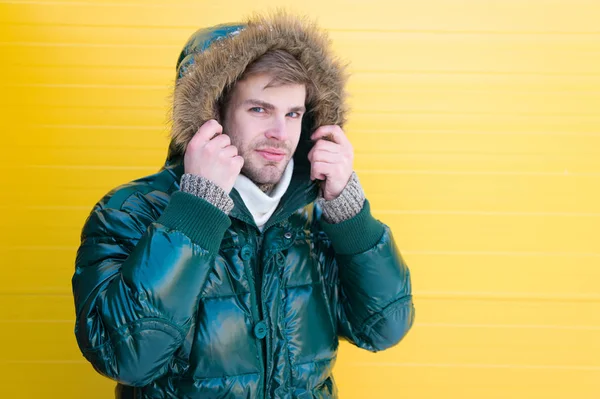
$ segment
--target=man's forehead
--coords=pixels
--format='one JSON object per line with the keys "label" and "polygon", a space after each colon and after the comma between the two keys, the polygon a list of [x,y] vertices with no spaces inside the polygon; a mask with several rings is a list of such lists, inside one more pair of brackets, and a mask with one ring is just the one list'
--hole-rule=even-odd
{"label": "man's forehead", "polygon": [[246,77],[235,84],[235,87],[241,86],[244,87],[249,87],[255,89],[260,89],[264,90],[273,87],[296,87],[300,86],[305,87],[305,84],[301,83],[291,83],[279,81],[277,76],[269,74],[255,74]]}
{"label": "man's forehead", "polygon": [[283,103],[295,107],[304,105],[306,98],[306,88],[304,84],[289,83],[291,84],[277,82],[275,77],[268,76],[257,76],[256,78],[250,77],[236,83],[233,90],[233,96],[236,100],[235,103],[245,102],[251,99],[272,103],[275,105]]}

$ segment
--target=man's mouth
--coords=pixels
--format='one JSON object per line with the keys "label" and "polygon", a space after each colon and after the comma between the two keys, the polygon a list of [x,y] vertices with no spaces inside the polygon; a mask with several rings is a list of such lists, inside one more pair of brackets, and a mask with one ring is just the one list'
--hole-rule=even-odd
{"label": "man's mouth", "polygon": [[264,149],[260,149],[256,150],[263,158],[269,161],[276,161],[276,162],[280,161],[284,159],[286,155],[286,152],[279,149],[273,148],[262,148]]}

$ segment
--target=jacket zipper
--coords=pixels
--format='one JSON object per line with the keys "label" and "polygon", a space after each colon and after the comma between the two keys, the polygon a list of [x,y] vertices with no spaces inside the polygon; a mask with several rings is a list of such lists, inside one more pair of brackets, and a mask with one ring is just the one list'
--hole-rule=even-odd
{"label": "jacket zipper", "polygon": [[[247,268],[249,276],[248,280],[252,294],[250,298],[253,298],[252,309],[253,317],[255,324],[259,322],[263,321],[262,287],[262,277],[258,271],[258,265],[260,261],[260,257],[262,245],[262,234],[260,233],[257,235],[253,235],[257,250],[255,256],[251,260],[250,267]],[[267,359],[266,336],[264,339],[259,339],[261,354],[259,357],[261,371],[262,369],[263,379],[262,385],[263,393],[262,397],[266,399],[267,375],[267,369],[266,365]],[[254,335],[254,330],[251,331]]]}
{"label": "jacket zipper", "polygon": [[[265,318],[265,313],[264,304],[262,299],[263,281],[263,271],[262,252],[263,236],[261,231],[255,237],[257,250],[256,271],[258,287],[257,294],[257,299],[260,321],[266,323]],[[261,341],[261,348],[262,352],[264,377],[263,382],[263,390],[265,399],[267,396],[269,362],[268,353],[269,333],[267,330],[267,335]]]}

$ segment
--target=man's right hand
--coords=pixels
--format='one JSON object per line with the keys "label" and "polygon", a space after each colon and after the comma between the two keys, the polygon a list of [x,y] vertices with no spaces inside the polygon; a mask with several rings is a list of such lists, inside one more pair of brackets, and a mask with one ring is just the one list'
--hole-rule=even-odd
{"label": "man's right hand", "polygon": [[200,176],[211,181],[220,187],[228,194],[232,189],[236,179],[240,172],[244,162],[243,158],[239,156],[237,148],[231,144],[229,136],[222,134],[223,128],[217,121],[213,119],[204,123],[188,144],[186,150],[184,157],[184,169],[186,173]]}

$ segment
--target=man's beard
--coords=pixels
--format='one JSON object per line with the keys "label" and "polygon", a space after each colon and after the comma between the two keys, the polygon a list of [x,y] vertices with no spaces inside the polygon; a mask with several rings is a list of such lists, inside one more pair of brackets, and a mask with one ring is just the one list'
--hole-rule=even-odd
{"label": "man's beard", "polygon": [[[290,149],[286,144],[279,141],[264,140],[252,145],[250,147],[241,149],[239,154],[244,158],[244,164],[240,172],[251,180],[265,192],[268,192],[273,186],[279,182],[289,162]],[[256,153],[256,149],[262,149],[265,148],[272,148],[281,150],[285,152],[286,158],[278,162],[268,161],[261,162],[261,160],[256,161],[257,158],[261,156]],[[250,155],[245,157],[246,153]]]}

